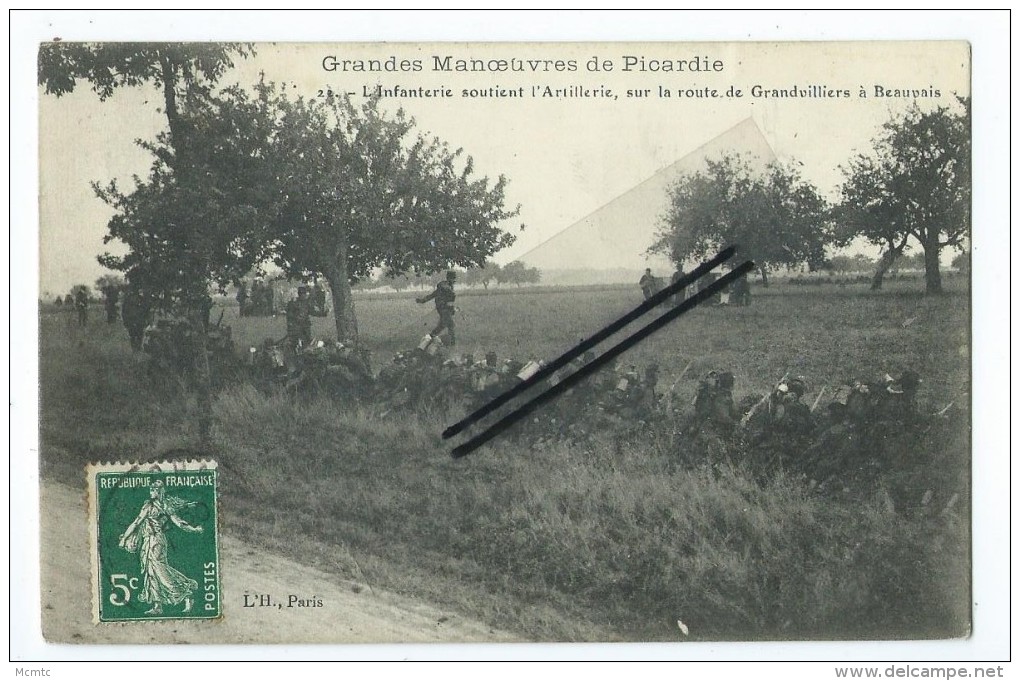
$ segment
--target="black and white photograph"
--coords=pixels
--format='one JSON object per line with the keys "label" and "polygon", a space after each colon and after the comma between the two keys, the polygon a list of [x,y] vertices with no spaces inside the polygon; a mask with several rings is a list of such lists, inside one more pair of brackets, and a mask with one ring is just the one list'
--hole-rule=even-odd
{"label": "black and white photograph", "polygon": [[[975,485],[985,457],[1008,458],[1008,448],[975,450],[974,320],[974,149],[971,45],[967,40],[347,42],[80,40],[63,37],[38,43],[38,460],[38,620],[43,641],[68,654],[97,645],[474,644],[666,644],[654,657],[711,660],[707,646],[842,644],[834,659],[852,659],[859,645],[919,646],[918,659],[952,656],[975,632]],[[216,494],[187,487],[205,479],[172,472],[216,471]],[[85,472],[98,466],[120,471],[97,489]]]}

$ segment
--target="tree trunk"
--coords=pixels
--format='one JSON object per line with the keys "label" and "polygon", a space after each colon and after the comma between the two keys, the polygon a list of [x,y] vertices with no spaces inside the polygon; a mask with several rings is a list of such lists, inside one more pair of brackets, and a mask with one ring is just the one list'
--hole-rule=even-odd
{"label": "tree trunk", "polygon": [[941,279],[940,264],[939,260],[940,248],[936,239],[934,242],[930,242],[924,245],[926,294],[940,294],[943,292]]}
{"label": "tree trunk", "polygon": [[[198,406],[198,425],[200,445],[204,450],[212,446],[211,432],[212,418],[212,396],[211,373],[208,359],[207,344],[207,332],[203,310],[193,308],[185,310],[191,326],[193,345],[193,358]],[[180,117],[176,99],[176,89],[177,73],[174,65],[166,55],[160,55],[160,61],[165,109],[174,156],[171,162],[172,169],[180,179],[186,181],[185,175],[192,170],[186,156]],[[189,237],[189,245],[194,248],[199,239],[196,238],[201,227],[192,226],[193,233]],[[207,267],[202,271],[209,271]]]}
{"label": "tree trunk", "polygon": [[884,277],[886,273],[895,261],[901,254],[906,244],[906,238],[898,246],[891,241],[886,251],[882,254],[872,279],[870,290],[881,290]]}
{"label": "tree trunk", "polygon": [[763,266],[758,268],[762,278],[762,287],[768,289],[769,285],[767,273],[767,269]]}
{"label": "tree trunk", "polygon": [[333,299],[334,316],[337,334],[337,339],[347,345],[359,346],[359,336],[351,286],[347,275],[346,264],[342,256],[337,263],[322,273],[329,283]]}
{"label": "tree trunk", "polygon": [[211,372],[208,359],[207,344],[207,332],[203,309],[191,309],[188,315],[192,333],[194,366],[198,407],[198,424],[200,445],[204,449],[208,449],[212,443],[211,431],[212,417],[212,403]]}

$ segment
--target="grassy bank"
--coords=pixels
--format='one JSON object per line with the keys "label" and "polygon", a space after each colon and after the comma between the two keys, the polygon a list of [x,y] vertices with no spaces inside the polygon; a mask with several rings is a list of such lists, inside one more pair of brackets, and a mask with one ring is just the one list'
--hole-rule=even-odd
{"label": "grassy bank", "polygon": [[[760,481],[738,465],[681,466],[670,442],[651,438],[622,447],[606,440],[585,448],[559,446],[534,454],[502,440],[462,461],[452,461],[438,435],[445,423],[437,417],[386,418],[324,398],[297,400],[236,384],[219,393],[214,404],[216,456],[224,472],[224,521],[232,532],[367,584],[437,601],[537,640],[681,640],[677,618],[689,626],[691,639],[959,637],[967,632],[969,585],[967,508],[948,514],[903,514],[881,489],[847,499],[813,495],[804,481],[779,474]],[[727,367],[738,375],[738,397],[792,367],[817,385],[910,362],[925,378],[922,402],[927,408],[967,394],[965,340],[966,297],[931,299],[910,295],[867,295],[814,291],[762,297],[752,309],[695,311],[686,324],[675,326],[636,350],[635,364],[657,356],[673,357],[666,371],[678,372],[690,356],[700,369]],[[122,328],[96,323],[86,332],[67,325],[60,314],[45,314],[41,320],[43,473],[80,484],[83,464],[91,460],[157,458],[168,449],[191,446],[196,405],[183,385],[149,376],[144,358],[130,354]],[[506,355],[548,356],[590,324],[628,303],[628,291],[593,303],[585,296],[545,293],[541,307],[527,295],[502,297],[475,311],[477,323],[465,325],[465,338]],[[359,308],[368,333],[399,348],[404,301],[382,301]],[[965,479],[966,427],[942,444]],[[235,333],[257,335],[270,320],[245,321]]]}

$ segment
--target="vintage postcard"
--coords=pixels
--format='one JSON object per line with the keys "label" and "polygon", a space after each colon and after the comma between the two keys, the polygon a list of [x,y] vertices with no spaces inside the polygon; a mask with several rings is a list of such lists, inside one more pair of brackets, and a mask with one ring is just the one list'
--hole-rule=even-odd
{"label": "vintage postcard", "polygon": [[38,46],[41,611],[44,638],[58,644],[528,642],[963,641],[973,632],[972,464],[1003,452],[971,451],[971,112],[971,47],[967,42],[385,43],[86,43],[63,40]]}

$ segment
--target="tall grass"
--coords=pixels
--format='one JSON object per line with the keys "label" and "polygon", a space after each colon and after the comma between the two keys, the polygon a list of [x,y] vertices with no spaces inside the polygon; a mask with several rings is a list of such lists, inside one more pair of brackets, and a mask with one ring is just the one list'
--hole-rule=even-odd
{"label": "tall grass", "polygon": [[[291,530],[413,564],[414,569],[445,579],[470,581],[512,604],[554,604],[624,639],[675,640],[679,618],[698,639],[881,638],[959,635],[967,631],[965,531],[958,518],[904,517],[882,497],[839,501],[812,495],[804,481],[779,474],[762,483],[740,466],[705,465],[683,470],[667,458],[636,449],[622,453],[608,443],[583,450],[562,446],[537,453],[523,452],[505,444],[461,462],[451,461],[428,421],[380,421],[367,412],[347,411],[322,398],[300,403],[241,387],[222,394],[216,404],[218,437],[231,446],[222,456],[245,486],[231,491],[258,502],[248,513],[287,514]],[[531,634],[545,639],[570,636],[562,625]],[[499,624],[519,628],[527,626],[528,616],[518,612]]]}
{"label": "tall grass", "polygon": [[[736,464],[687,465],[671,440],[653,434],[624,443],[598,440],[586,447],[561,445],[531,453],[503,439],[463,460],[453,461],[438,434],[447,423],[433,415],[383,417],[342,400],[266,394],[242,383],[224,388],[214,402],[216,457],[222,468],[224,518],[230,531],[293,552],[360,581],[439,601],[537,640],[677,640],[679,618],[689,627],[690,639],[814,639],[947,637],[965,635],[969,626],[969,539],[965,502],[946,515],[897,511],[881,485],[866,495],[820,497],[801,479],[778,472],[764,479]],[[738,394],[753,392],[792,368],[817,385],[910,364],[924,376],[922,404],[940,406],[951,399],[967,405],[966,298],[931,299],[910,295],[797,292],[790,295],[763,295],[748,309],[698,310],[636,349],[632,362],[660,361],[666,382],[693,358],[692,377],[709,368],[730,368],[738,377]],[[144,357],[130,354],[122,329],[96,323],[81,331],[55,313],[41,317],[42,457],[44,473],[79,482],[87,461],[115,459],[153,460],[171,448],[194,447],[196,405],[186,385],[148,372]],[[631,304],[626,291],[598,291],[599,299],[544,292],[541,306],[529,295],[466,299],[461,334],[465,348],[492,347],[503,356],[551,356]],[[380,356],[404,346],[407,300],[362,301]],[[930,434],[920,455],[966,484],[966,428]],[[233,320],[239,342],[274,335],[274,320]]]}

